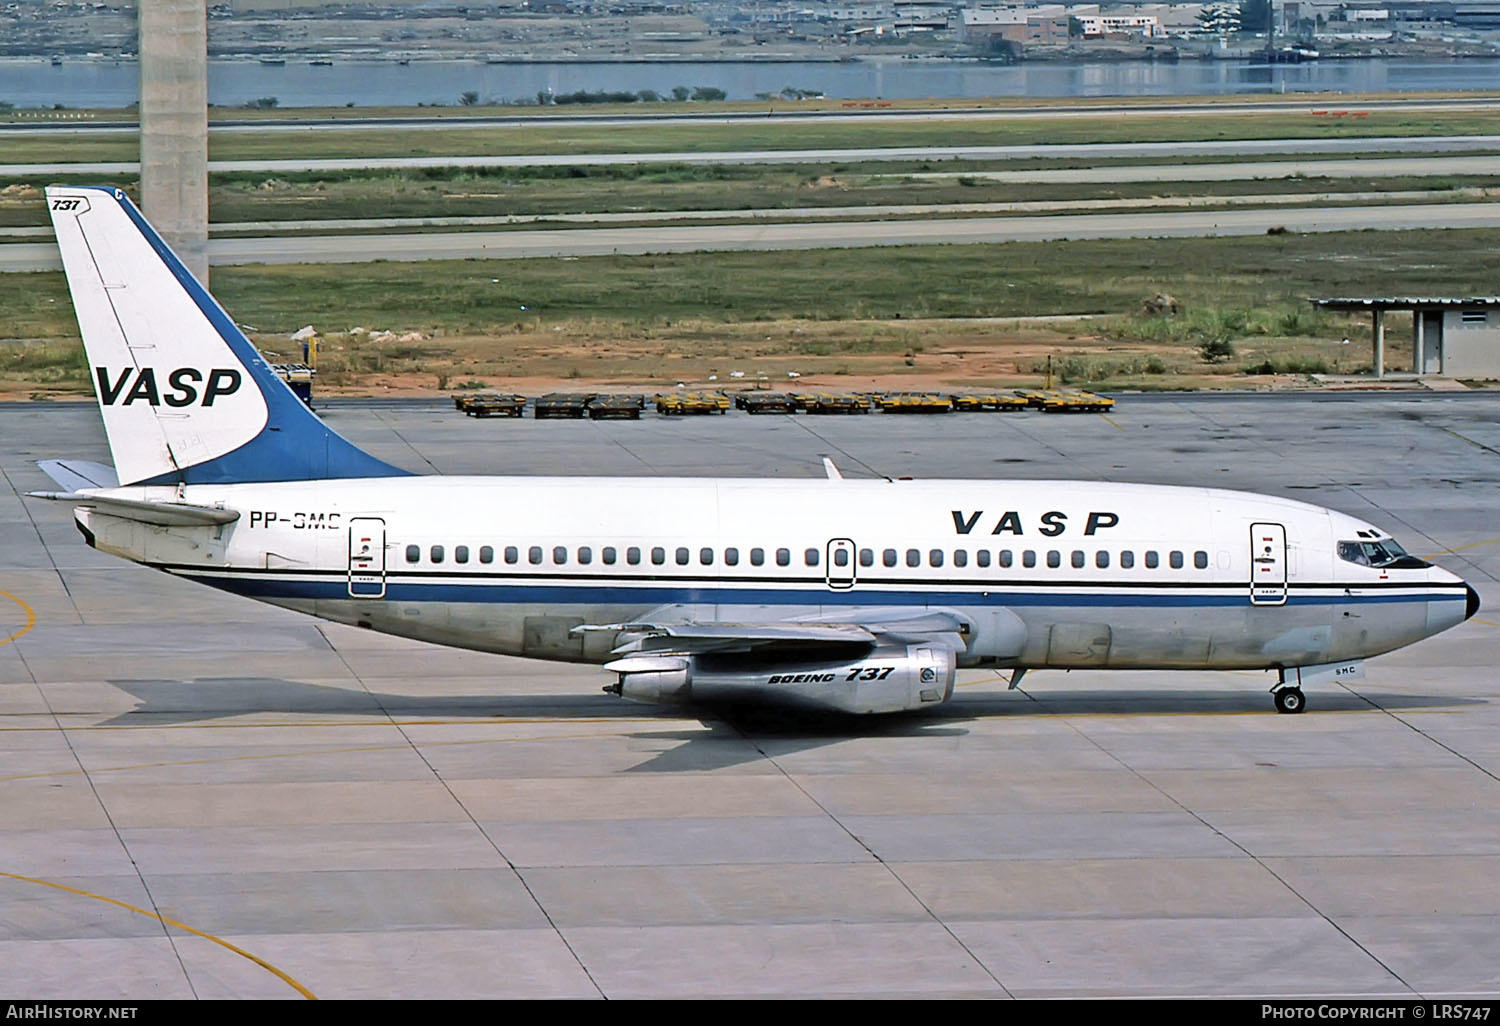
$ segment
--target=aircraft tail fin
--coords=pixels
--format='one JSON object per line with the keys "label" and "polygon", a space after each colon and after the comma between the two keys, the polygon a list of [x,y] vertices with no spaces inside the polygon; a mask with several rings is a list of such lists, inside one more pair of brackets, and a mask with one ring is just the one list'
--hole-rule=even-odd
{"label": "aircraft tail fin", "polygon": [[46,196],[120,485],[227,483],[403,476],[407,473],[370,456],[330,429],[293,394],[209,293],[195,280],[121,189],[108,187],[48,187]]}

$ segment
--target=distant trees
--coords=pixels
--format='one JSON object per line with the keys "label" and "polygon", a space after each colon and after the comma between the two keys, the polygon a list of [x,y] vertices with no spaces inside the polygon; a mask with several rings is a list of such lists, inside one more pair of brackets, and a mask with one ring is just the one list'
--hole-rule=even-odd
{"label": "distant trees", "polygon": [[[645,89],[637,91],[581,90],[565,93],[553,93],[549,91],[539,91],[536,95],[537,103],[542,105],[551,104],[563,105],[609,103],[662,102],[667,98],[654,90]],[[726,91],[717,87],[701,86],[690,89],[684,86],[677,86],[671,90],[671,99],[678,102],[695,101],[720,101],[727,98]],[[465,93],[461,102],[467,105],[477,101],[477,94]],[[468,100],[470,96],[475,97],[475,101]]]}
{"label": "distant trees", "polygon": [[462,93],[459,101],[462,106],[473,106],[478,104],[479,100],[479,92],[470,90]]}
{"label": "distant trees", "polygon": [[278,98],[274,96],[268,96],[254,99],[246,102],[243,107],[250,109],[259,109],[264,110],[277,108],[279,102]]}

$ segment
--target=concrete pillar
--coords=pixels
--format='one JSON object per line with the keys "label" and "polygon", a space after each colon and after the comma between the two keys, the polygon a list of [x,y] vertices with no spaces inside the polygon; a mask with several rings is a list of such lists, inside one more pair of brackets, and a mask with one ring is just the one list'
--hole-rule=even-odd
{"label": "concrete pillar", "polygon": [[1425,374],[1425,352],[1424,319],[1422,309],[1418,308],[1413,310],[1413,373],[1419,375]]}
{"label": "concrete pillar", "polygon": [[206,288],[208,279],[206,0],[141,0],[137,17],[140,72],[141,195],[143,212],[186,266]]}
{"label": "concrete pillar", "polygon": [[1383,378],[1384,352],[1384,338],[1383,311],[1377,308],[1373,313],[1373,345],[1374,349],[1373,362],[1374,376],[1378,379]]}

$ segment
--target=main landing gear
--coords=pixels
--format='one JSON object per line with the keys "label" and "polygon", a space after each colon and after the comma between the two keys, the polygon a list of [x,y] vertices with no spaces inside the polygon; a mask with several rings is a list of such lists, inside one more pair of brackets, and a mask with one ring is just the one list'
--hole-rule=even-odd
{"label": "main landing gear", "polygon": [[1294,684],[1288,686],[1284,670],[1278,670],[1278,684],[1271,689],[1275,706],[1278,712],[1284,714],[1294,714],[1303,712],[1305,708],[1305,697],[1300,687]]}

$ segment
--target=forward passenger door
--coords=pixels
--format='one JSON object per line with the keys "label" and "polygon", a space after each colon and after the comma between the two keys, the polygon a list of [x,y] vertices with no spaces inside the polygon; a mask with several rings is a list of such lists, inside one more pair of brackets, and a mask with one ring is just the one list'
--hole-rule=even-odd
{"label": "forward passenger door", "polygon": [[1287,555],[1285,525],[1270,523],[1253,523],[1251,527],[1251,604],[1277,606],[1284,605],[1287,599]]}

